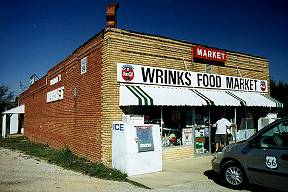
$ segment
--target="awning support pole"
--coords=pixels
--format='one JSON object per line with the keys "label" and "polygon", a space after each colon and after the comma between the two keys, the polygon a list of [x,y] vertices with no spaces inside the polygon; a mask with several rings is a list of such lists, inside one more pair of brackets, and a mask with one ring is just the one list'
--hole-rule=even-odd
{"label": "awning support pole", "polygon": [[209,153],[212,153],[211,144],[211,128],[210,124],[211,122],[210,117],[211,113],[210,106],[208,106],[208,123],[209,137]]}
{"label": "awning support pole", "polygon": [[193,105],[192,110],[192,125],[195,125],[196,121],[195,107]]}
{"label": "awning support pole", "polygon": [[234,111],[234,125],[235,123],[234,131],[232,132],[234,135],[235,142],[237,142],[236,133],[237,135],[237,122],[236,124],[237,118],[237,109],[235,106]]}
{"label": "awning support pole", "polygon": [[196,146],[195,137],[195,133],[196,123],[195,125],[196,120],[194,119],[196,119],[195,114],[195,108],[196,107],[192,106],[192,142],[194,150],[194,156],[196,156]]}
{"label": "awning support pole", "polygon": [[161,135],[163,135],[163,128],[164,124],[163,119],[163,108],[161,105],[161,113],[160,111],[161,115],[160,113],[161,117],[161,123],[160,127],[161,131],[160,129]]}

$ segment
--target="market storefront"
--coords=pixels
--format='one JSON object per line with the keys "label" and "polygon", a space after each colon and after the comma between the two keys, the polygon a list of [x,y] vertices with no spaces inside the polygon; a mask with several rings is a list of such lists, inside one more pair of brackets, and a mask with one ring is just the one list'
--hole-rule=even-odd
{"label": "market storefront", "polygon": [[[215,129],[211,128],[211,124],[216,122],[220,116],[220,112],[225,111],[225,117],[234,124],[230,141],[237,141],[237,129],[252,129],[257,131],[257,119],[264,116],[273,109],[280,108],[282,104],[272,98],[267,94],[268,90],[266,80],[261,80],[221,75],[160,68],[131,64],[117,63],[117,78],[120,93],[119,104],[124,114],[132,116],[142,116],[145,124],[159,124],[161,131],[161,135],[164,158],[167,150],[167,156],[176,156],[179,152],[181,157],[196,155],[209,154],[214,152],[214,141]],[[181,146],[184,154],[181,153]]]}
{"label": "market storefront", "polygon": [[[197,155],[209,154],[214,151],[214,138],[215,130],[209,126],[219,118],[220,113],[224,111],[227,119],[235,124],[233,140],[242,140],[278,116],[273,114],[266,118],[267,114],[274,112],[283,105],[269,96],[269,61],[265,58],[232,51],[226,51],[177,40],[109,27],[104,29],[77,49],[69,56],[49,70],[46,75],[31,85],[28,90],[22,93],[19,100],[20,104],[25,105],[24,123],[25,127],[24,135],[36,142],[47,144],[56,148],[68,147],[76,154],[112,167],[118,163],[124,166],[142,164],[128,170],[131,174],[146,173],[151,164],[157,163],[149,161],[157,157],[158,164],[154,171],[162,170],[162,159],[180,159]],[[140,140],[137,134],[144,136],[147,127],[147,137],[153,135],[153,142],[145,144],[147,138]],[[126,159],[117,150],[113,150],[113,146],[120,147],[120,142]],[[144,163],[143,159],[147,160],[144,171],[141,167]],[[137,122],[136,128],[131,122]]]}

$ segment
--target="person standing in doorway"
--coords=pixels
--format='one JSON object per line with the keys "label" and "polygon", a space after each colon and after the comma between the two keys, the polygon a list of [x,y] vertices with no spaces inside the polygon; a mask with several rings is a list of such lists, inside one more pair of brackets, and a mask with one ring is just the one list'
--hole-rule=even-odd
{"label": "person standing in doorway", "polygon": [[224,147],[225,144],[226,146],[227,138],[227,127],[228,129],[231,125],[231,122],[225,118],[224,117],[224,113],[220,113],[222,114],[220,119],[214,124],[212,126],[216,128],[215,137],[215,150],[216,152],[219,148],[220,147]]}

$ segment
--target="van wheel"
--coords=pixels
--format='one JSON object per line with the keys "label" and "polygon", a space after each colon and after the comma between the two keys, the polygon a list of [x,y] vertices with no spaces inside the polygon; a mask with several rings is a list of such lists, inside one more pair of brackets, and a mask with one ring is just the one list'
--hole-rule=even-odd
{"label": "van wheel", "polygon": [[239,189],[243,188],[244,185],[247,181],[245,173],[242,167],[238,164],[234,162],[227,162],[223,167],[222,171],[223,170],[222,174],[225,182],[228,186],[232,188]]}

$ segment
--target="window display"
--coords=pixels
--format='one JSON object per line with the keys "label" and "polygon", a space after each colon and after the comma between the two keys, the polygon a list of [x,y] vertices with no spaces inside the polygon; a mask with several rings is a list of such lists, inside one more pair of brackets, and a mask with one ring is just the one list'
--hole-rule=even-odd
{"label": "window display", "polygon": [[150,106],[143,106],[141,111],[139,108],[131,107],[125,107],[123,111],[133,114],[141,115],[144,119],[144,124],[148,124],[146,128],[137,126],[137,136],[139,140],[139,152],[153,150],[153,141],[149,141],[149,135],[153,134],[149,130],[149,124],[157,124],[160,126],[162,146],[164,148],[183,146],[188,146],[195,147],[195,154],[201,154],[206,153],[210,151],[210,142],[209,115],[208,109],[203,107],[196,109],[196,113],[189,107],[172,107],[168,106],[164,107]]}
{"label": "window display", "polygon": [[176,129],[168,128],[162,128],[162,146],[165,147],[180,145],[181,145],[181,140],[179,136],[178,137],[180,130]]}
{"label": "window display", "polygon": [[191,133],[193,133],[193,129],[191,128],[183,128],[182,131],[182,144],[185,145],[193,145],[192,138],[193,134]]}
{"label": "window display", "polygon": [[163,121],[164,123],[162,127],[162,145],[163,147],[167,147],[183,145],[182,138],[182,129],[185,128],[185,123],[186,125],[185,119],[186,111],[185,109],[181,109],[177,107],[165,107],[163,110]]}

